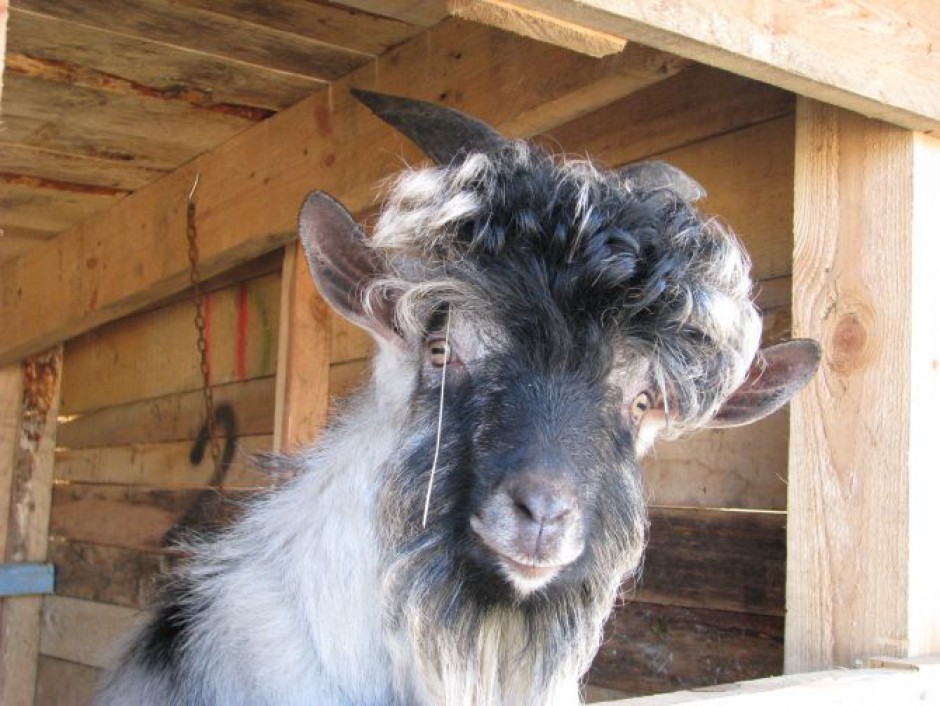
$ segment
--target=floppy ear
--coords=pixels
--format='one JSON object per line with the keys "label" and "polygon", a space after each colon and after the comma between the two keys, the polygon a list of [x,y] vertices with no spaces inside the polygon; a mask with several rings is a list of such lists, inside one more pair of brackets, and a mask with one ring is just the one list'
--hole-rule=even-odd
{"label": "floppy ear", "polygon": [[808,383],[817,370],[821,356],[821,349],[816,341],[808,339],[798,339],[776,345],[762,351],[762,363],[754,366],[742,385],[735,390],[708,425],[713,428],[741,426],[758,420],[774,412],[785,404]]}
{"label": "floppy ear", "polygon": [[346,209],[337,201],[323,192],[315,191],[308,195],[301,209],[299,221],[299,235],[311,276],[324,299],[339,313],[352,322],[381,338],[395,342],[401,341],[394,326],[394,301],[374,293],[368,311],[363,297],[370,282],[385,275],[387,271],[382,257],[368,245],[365,234]]}
{"label": "floppy ear", "polygon": [[703,199],[707,192],[697,181],[678,168],[661,161],[650,161],[631,164],[621,168],[618,172],[632,188],[642,191],[652,191],[669,188],[689,203]]}

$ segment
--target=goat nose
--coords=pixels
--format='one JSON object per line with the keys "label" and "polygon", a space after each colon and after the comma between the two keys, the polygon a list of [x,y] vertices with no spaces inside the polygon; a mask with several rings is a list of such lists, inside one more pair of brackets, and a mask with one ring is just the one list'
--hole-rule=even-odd
{"label": "goat nose", "polygon": [[513,478],[507,485],[506,491],[522,518],[542,526],[563,524],[577,506],[577,498],[573,484],[557,478],[546,478],[536,473],[528,473]]}

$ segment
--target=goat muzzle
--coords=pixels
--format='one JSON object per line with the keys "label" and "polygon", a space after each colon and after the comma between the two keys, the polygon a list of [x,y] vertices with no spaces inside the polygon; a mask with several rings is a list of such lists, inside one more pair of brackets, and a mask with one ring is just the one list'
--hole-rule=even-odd
{"label": "goat muzzle", "polygon": [[584,528],[579,498],[574,484],[562,476],[535,471],[513,473],[500,484],[483,504],[479,513],[470,518],[470,526],[499,566],[502,573],[519,592],[526,594],[544,586],[566,567],[576,561],[584,551]]}

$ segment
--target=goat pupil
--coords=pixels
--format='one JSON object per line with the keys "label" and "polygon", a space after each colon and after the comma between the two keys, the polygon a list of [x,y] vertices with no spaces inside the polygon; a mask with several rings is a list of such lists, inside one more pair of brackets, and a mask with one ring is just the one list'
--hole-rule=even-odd
{"label": "goat pupil", "polygon": [[450,347],[442,341],[435,341],[430,343],[429,348],[431,363],[436,366],[442,366],[448,362],[450,358]]}

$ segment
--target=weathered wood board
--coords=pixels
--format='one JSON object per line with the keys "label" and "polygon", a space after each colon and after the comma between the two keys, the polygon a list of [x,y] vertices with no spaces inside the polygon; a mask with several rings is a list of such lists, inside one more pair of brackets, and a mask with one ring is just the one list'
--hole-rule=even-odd
{"label": "weathered wood board", "polygon": [[[203,383],[196,343],[193,303],[182,301],[164,308],[121,321],[69,342],[67,349],[69,367],[63,383],[63,413],[70,415],[201,388]],[[211,384],[217,385],[274,375],[277,355],[280,279],[277,275],[268,275],[206,295],[204,309]],[[100,384],[106,374],[108,385]]]}

